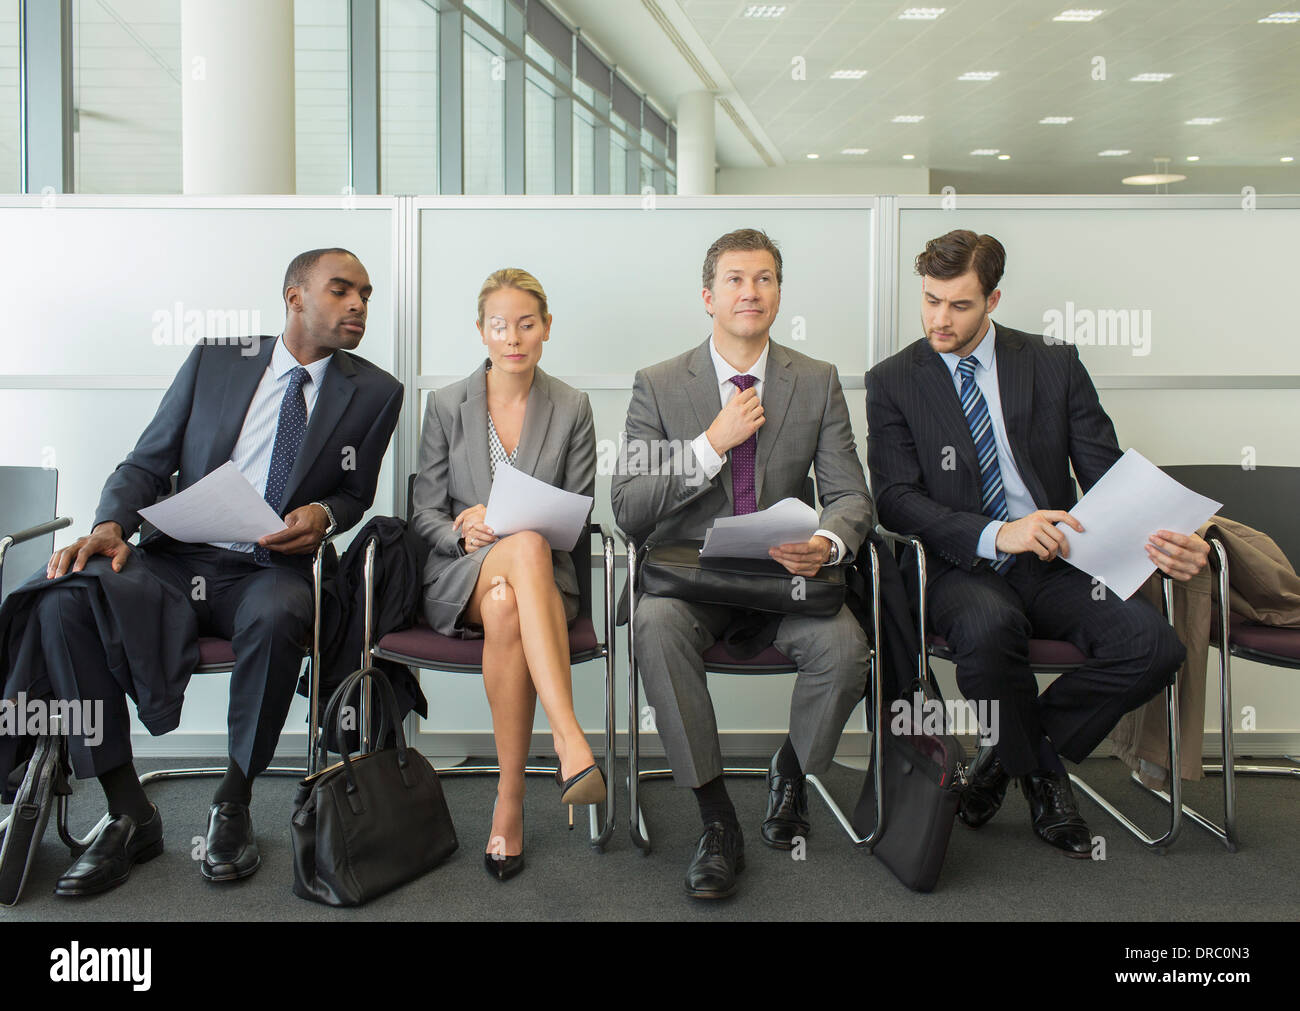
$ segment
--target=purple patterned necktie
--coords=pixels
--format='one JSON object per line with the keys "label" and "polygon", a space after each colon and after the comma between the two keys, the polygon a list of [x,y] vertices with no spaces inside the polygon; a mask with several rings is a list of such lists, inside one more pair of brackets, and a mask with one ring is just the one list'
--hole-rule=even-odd
{"label": "purple patterned necktie", "polygon": [[[755,478],[756,432],[744,442],[734,447],[731,455],[734,507],[733,514],[737,516],[757,512]],[[730,381],[742,392],[751,388],[758,380],[754,376],[746,374],[731,377]]]}

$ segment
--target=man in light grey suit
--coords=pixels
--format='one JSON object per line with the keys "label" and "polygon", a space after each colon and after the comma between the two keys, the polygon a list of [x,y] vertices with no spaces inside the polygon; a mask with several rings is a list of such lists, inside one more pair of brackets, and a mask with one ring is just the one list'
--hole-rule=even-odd
{"label": "man in light grey suit", "polygon": [[[782,545],[769,553],[793,575],[812,576],[823,566],[851,562],[873,524],[873,511],[836,368],[772,342],[769,332],[779,308],[783,258],[774,243],[761,231],[745,229],[723,235],[710,247],[704,263],[702,297],[713,324],[712,336],[697,348],[637,373],[625,431],[625,462],[612,481],[615,522],[640,543],[702,538],[716,517],[745,514],[800,494],[811,467],[822,507],[821,528],[805,543]],[[635,613],[637,660],[677,784],[694,789],[705,827],[685,881],[689,896],[719,899],[733,893],[744,862],[742,832],[722,779],[722,760],[702,654],[741,613],[734,609],[645,594],[638,597]],[[865,690],[868,666],[867,638],[846,606],[830,619],[791,614],[780,619],[773,644],[798,666],[788,737],[768,768],[769,804],[760,835],[769,846],[790,851],[808,832],[805,774],[823,771],[831,761],[845,721]],[[630,463],[638,459],[658,459],[652,473]]]}

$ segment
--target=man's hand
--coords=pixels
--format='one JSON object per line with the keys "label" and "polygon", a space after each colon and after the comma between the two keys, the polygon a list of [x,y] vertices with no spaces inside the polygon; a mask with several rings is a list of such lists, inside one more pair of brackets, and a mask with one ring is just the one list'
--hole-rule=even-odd
{"label": "man's hand", "polygon": [[130,547],[122,537],[123,531],[118,523],[109,521],[97,525],[88,537],[82,537],[66,548],[54,552],[47,565],[47,579],[61,577],[69,571],[80,572],[92,556],[102,554],[111,558],[113,571],[121,571],[130,553]]}
{"label": "man's hand", "polygon": [[1038,510],[1018,520],[1005,523],[999,530],[996,537],[995,546],[998,552],[1016,555],[1031,551],[1044,561],[1050,561],[1058,557],[1068,557],[1068,542],[1065,534],[1053,524],[1063,522],[1079,532],[1083,532],[1083,528],[1076,518],[1062,510]]}
{"label": "man's hand", "polygon": [[477,504],[462,511],[453,522],[453,530],[461,530],[462,538],[466,552],[470,553],[494,543],[498,539],[490,527],[483,524],[486,508],[484,504]]}
{"label": "man's hand", "polygon": [[769,550],[769,555],[781,564],[793,575],[808,577],[814,576],[830,558],[832,545],[829,539],[820,535],[815,535],[806,542],[788,543]]}
{"label": "man's hand", "polygon": [[1187,581],[1206,567],[1210,547],[1207,542],[1194,533],[1189,535],[1160,530],[1151,537],[1146,547],[1148,558],[1163,572],[1180,581]]}
{"label": "man's hand", "polygon": [[754,387],[740,392],[720,411],[705,433],[712,448],[720,456],[749,439],[765,421],[762,404]]}
{"label": "man's hand", "polygon": [[330,523],[328,515],[323,508],[315,504],[308,504],[292,511],[284,517],[285,530],[262,537],[257,543],[269,550],[287,554],[307,554],[315,551],[323,539]]}

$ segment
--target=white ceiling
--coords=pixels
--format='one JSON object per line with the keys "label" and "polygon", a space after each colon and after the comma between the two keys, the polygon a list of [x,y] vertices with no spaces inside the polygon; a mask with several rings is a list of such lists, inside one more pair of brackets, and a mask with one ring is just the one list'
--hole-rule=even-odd
{"label": "white ceiling", "polygon": [[[1056,180],[1150,172],[1153,157],[1165,155],[1184,167],[1187,154],[1199,155],[1197,166],[1277,166],[1285,154],[1300,158],[1300,24],[1258,24],[1259,17],[1298,6],[1283,0],[1095,0],[1106,13],[1091,23],[1054,23],[1053,17],[1074,4],[1060,0],[937,0],[948,8],[936,21],[900,20],[897,15],[910,4],[875,0],[787,0],[783,16],[768,20],[745,18],[742,0],[679,0],[684,11],[783,157],[793,163],[814,152],[822,159],[896,166],[905,152],[916,155],[914,164],[995,178],[999,172],[1034,173]],[[1130,78],[1145,71],[1174,74],[1162,83],[1133,83]],[[969,154],[976,148],[995,148],[1012,156],[1008,162]],[[957,81],[970,71],[998,71],[992,81]],[[830,79],[840,68],[868,71],[858,80]],[[1038,125],[1045,116],[1072,116],[1065,126]],[[1105,81],[1092,78],[1095,57],[1105,60]],[[791,75],[795,57],[806,63],[806,81]],[[900,114],[924,115],[916,125],[890,122]],[[1099,159],[1098,151],[1128,148],[1129,156]],[[1184,125],[1194,117],[1219,117],[1212,126]],[[839,154],[845,147],[871,149],[866,157]]]}

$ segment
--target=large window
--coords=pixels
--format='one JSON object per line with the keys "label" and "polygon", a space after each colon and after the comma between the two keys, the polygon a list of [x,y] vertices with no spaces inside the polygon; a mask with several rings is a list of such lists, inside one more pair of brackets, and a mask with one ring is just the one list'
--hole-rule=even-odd
{"label": "large window", "polygon": [[0,192],[17,192],[20,182],[20,144],[18,0],[0,0]]}
{"label": "large window", "polygon": [[389,194],[433,194],[438,192],[438,14],[423,0],[380,0],[380,167],[382,192]]}
{"label": "large window", "polygon": [[525,156],[526,176],[525,191],[529,194],[553,194],[555,190],[555,137],[556,125],[555,100],[550,83],[530,65],[526,71],[525,92]]}
{"label": "large window", "polygon": [[585,107],[574,103],[573,156],[574,167],[573,192],[580,195],[595,194],[596,125],[593,115]]}
{"label": "large window", "polygon": [[472,34],[467,32],[464,41],[463,114],[464,174],[464,192],[468,194],[503,194],[505,187],[504,141],[505,127],[505,60]]}
{"label": "large window", "polygon": [[348,48],[349,44],[347,0],[294,0],[295,42],[295,170],[297,192],[308,194],[341,194],[349,186],[348,142]]}

